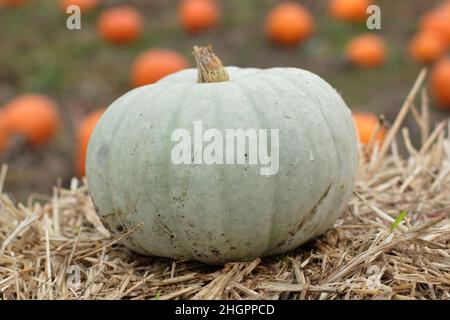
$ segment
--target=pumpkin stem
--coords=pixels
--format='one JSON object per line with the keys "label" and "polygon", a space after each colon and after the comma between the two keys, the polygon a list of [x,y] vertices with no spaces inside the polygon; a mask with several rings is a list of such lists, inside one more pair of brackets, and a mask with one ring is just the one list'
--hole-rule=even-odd
{"label": "pumpkin stem", "polygon": [[207,83],[222,82],[229,81],[229,76],[221,61],[215,54],[212,49],[211,44],[206,47],[202,47],[194,46],[193,50],[193,54],[196,60],[198,72],[198,83]]}

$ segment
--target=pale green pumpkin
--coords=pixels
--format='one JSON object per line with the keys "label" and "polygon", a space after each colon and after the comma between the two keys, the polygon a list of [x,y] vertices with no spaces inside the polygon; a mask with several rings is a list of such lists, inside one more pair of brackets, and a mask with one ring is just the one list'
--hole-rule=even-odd
{"label": "pale green pumpkin", "polygon": [[[89,144],[87,159],[87,172],[88,184],[96,210],[107,228],[115,233],[127,232],[137,226],[136,230],[123,240],[124,245],[141,254],[177,258],[185,258],[216,264],[232,261],[242,261],[286,252],[322,233],[332,226],[342,212],[351,193],[357,165],[357,141],[350,111],[336,91],[321,78],[307,71],[295,68],[251,69],[227,67],[225,72],[219,61],[208,48],[195,48],[201,83],[197,83],[197,70],[189,69],[169,76],[157,83],[135,89],[121,97],[108,108],[94,131]],[[259,164],[211,164],[175,165],[170,156],[175,143],[170,137],[176,128],[185,128],[192,131],[194,121],[202,121],[204,127],[221,129],[234,128],[279,129],[279,171],[271,176],[261,176]]]}

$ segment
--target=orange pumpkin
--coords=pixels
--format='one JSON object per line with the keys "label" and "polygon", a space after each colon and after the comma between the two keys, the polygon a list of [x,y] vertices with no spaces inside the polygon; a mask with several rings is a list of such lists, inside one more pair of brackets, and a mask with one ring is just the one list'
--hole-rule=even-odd
{"label": "orange pumpkin", "polygon": [[308,10],[299,4],[292,2],[285,2],[278,5],[269,12],[265,22],[265,28],[267,37],[272,41],[280,45],[289,46],[294,46],[310,37],[314,30],[314,21],[313,17]]}
{"label": "orange pumpkin", "polygon": [[432,70],[430,80],[431,90],[434,97],[441,107],[450,110],[450,57],[445,57],[438,61],[434,66]]}
{"label": "orange pumpkin", "polygon": [[353,23],[358,23],[362,22],[366,20],[368,15],[367,13],[367,9],[370,5],[372,1],[366,0],[331,0],[329,6],[329,11],[331,15],[338,20]]}
{"label": "orange pumpkin", "polygon": [[132,67],[131,74],[131,78],[132,86],[136,87],[154,83],[167,75],[168,75],[189,67],[189,62],[180,54],[174,51],[163,49],[154,49],[146,51],[137,57]]}
{"label": "orange pumpkin", "polygon": [[442,10],[433,10],[424,15],[421,20],[420,25],[420,29],[425,31],[432,32],[444,38],[446,42],[450,45],[450,18]]}
{"label": "orange pumpkin", "polygon": [[134,42],[141,34],[143,26],[141,14],[134,8],[130,6],[125,5],[123,6],[118,6],[113,8],[107,9],[101,13],[98,20],[97,27],[98,32],[103,39],[108,42],[117,45],[125,45]]}
{"label": "orange pumpkin", "polygon": [[412,58],[417,61],[424,63],[429,63],[433,62],[442,56],[446,52],[447,48],[446,42],[440,35],[433,32],[424,30],[418,33],[411,41],[409,47],[409,53]]}
{"label": "orange pumpkin", "polygon": [[4,116],[2,112],[0,112],[0,153],[5,151],[8,147],[9,141],[10,136],[5,123]]}
{"label": "orange pumpkin", "polygon": [[72,5],[75,5],[79,7],[81,12],[88,12],[96,8],[99,2],[99,0],[61,0],[60,5],[61,10],[65,13],[68,7]]}
{"label": "orange pumpkin", "polygon": [[[358,135],[361,144],[367,144],[370,140],[372,136],[377,128],[379,121],[378,117],[372,113],[362,112],[356,112],[352,115]],[[375,137],[375,141],[381,143],[384,139],[386,132],[385,127],[380,127],[380,128]]]}
{"label": "orange pumpkin", "polygon": [[385,63],[386,55],[386,47],[383,38],[377,35],[373,34],[364,34],[354,38],[347,44],[346,51],[346,56],[349,61],[355,65],[364,68],[371,68],[379,66]]}
{"label": "orange pumpkin", "polygon": [[17,8],[22,6],[26,4],[27,2],[27,0],[0,0],[0,8],[4,7],[7,8]]}
{"label": "orange pumpkin", "polygon": [[444,2],[443,2],[439,8],[439,9],[443,14],[444,15],[449,19],[450,19],[450,1],[446,1]]}
{"label": "orange pumpkin", "polygon": [[55,102],[47,96],[36,94],[24,94],[8,102],[4,107],[3,113],[6,129],[12,134],[16,134],[21,135],[25,138],[27,142],[33,145],[40,145],[49,142],[55,135],[60,122],[59,116]]}
{"label": "orange pumpkin", "polygon": [[98,122],[106,109],[101,109],[91,113],[86,117],[83,120],[77,129],[76,136],[76,148],[75,170],[78,177],[82,177],[85,176],[85,164],[88,145],[90,137]]}
{"label": "orange pumpkin", "polygon": [[210,28],[216,25],[220,17],[220,9],[218,5],[215,0],[182,0],[178,8],[178,17],[186,31],[193,33],[196,33]]}

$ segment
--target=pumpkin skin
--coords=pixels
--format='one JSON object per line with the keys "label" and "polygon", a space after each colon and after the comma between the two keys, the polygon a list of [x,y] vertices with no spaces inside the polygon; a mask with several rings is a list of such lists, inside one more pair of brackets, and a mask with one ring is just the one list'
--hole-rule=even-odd
{"label": "pumpkin skin", "polygon": [[450,110],[450,58],[446,57],[440,60],[434,65],[431,73],[430,82],[431,90],[433,95],[435,99],[443,109]]}
{"label": "pumpkin skin", "polygon": [[216,1],[212,0],[182,0],[178,8],[178,17],[185,30],[190,33],[197,33],[208,29],[216,25],[220,17],[220,9]]}
{"label": "pumpkin skin", "polygon": [[[377,127],[379,121],[377,116],[371,113],[363,112],[355,112],[352,116],[353,120],[355,124],[358,135],[359,140],[361,144],[367,144],[370,140]],[[382,143],[385,137],[386,131],[383,126],[378,132],[375,137],[375,141]]]}
{"label": "pumpkin skin", "polygon": [[363,68],[372,68],[380,66],[385,63],[386,55],[386,49],[384,41],[380,36],[373,34],[364,34],[354,38],[347,44],[346,51],[346,56],[349,61],[354,65]]}
{"label": "pumpkin skin", "polygon": [[307,9],[297,3],[291,2],[285,2],[278,5],[269,12],[265,22],[266,36],[274,43],[284,46],[294,46],[310,37],[314,30],[314,19]]}
{"label": "pumpkin skin", "polygon": [[[197,69],[188,69],[169,76],[155,84],[134,89],[117,100],[108,108],[95,129],[89,142],[87,160],[87,177],[91,195],[98,214],[106,227],[114,233],[127,231],[137,225],[144,224],[122,241],[125,246],[141,254],[202,261],[211,264],[221,264],[231,261],[247,261],[259,257],[282,253],[294,248],[327,230],[341,214],[351,193],[357,165],[357,139],[350,111],[335,90],[319,77],[307,71],[295,68],[247,69],[226,67],[231,80],[218,83],[196,83]],[[257,165],[174,165],[171,160],[171,133],[177,128],[186,128],[192,132],[193,121],[202,120],[204,128],[216,128],[223,131],[228,128],[279,129],[279,171],[275,176],[261,176]]]}
{"label": "pumpkin skin", "polygon": [[136,87],[154,83],[164,77],[168,75],[179,71],[189,67],[189,63],[186,58],[177,52],[165,49],[152,49],[145,52],[138,56],[133,64],[131,72],[131,80],[132,86]]}
{"label": "pumpkin skin", "polygon": [[124,5],[104,10],[99,17],[97,25],[97,29],[100,36],[106,41],[112,44],[119,45],[125,45],[134,42],[140,35],[142,31],[143,25],[141,14],[134,8],[130,6]]}
{"label": "pumpkin skin", "polygon": [[61,0],[60,5],[61,10],[65,13],[68,7],[72,5],[75,5],[79,7],[81,12],[85,13],[91,11],[97,7],[99,2],[99,0]]}
{"label": "pumpkin skin", "polygon": [[83,120],[77,129],[76,138],[76,148],[75,168],[77,176],[81,177],[85,176],[85,170],[86,156],[88,144],[91,135],[94,129],[104,112],[104,109],[100,109],[92,112],[87,116]]}
{"label": "pumpkin skin", "polygon": [[47,143],[55,136],[60,122],[59,116],[55,102],[47,96],[36,94],[23,94],[13,99],[4,106],[3,114],[6,128],[12,134],[17,134],[23,136],[29,144],[37,146]]}
{"label": "pumpkin skin", "polygon": [[367,9],[370,5],[372,1],[366,0],[331,0],[329,6],[329,11],[332,17],[338,20],[351,23],[359,23],[364,21],[367,17]]}
{"label": "pumpkin skin", "polygon": [[423,63],[430,63],[436,61],[440,57],[446,53],[447,47],[445,40],[438,34],[428,31],[422,31],[413,38],[410,43],[409,49],[409,53],[412,58],[417,61]]}

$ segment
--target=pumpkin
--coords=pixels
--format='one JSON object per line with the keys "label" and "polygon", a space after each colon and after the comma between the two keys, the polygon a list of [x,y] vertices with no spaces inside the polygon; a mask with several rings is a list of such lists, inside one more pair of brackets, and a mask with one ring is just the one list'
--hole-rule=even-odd
{"label": "pumpkin", "polygon": [[347,44],[346,49],[346,56],[349,61],[356,66],[364,68],[371,68],[383,65],[385,63],[386,55],[386,49],[384,41],[380,36],[373,34],[364,34],[354,38]]}
{"label": "pumpkin", "polygon": [[428,31],[422,31],[413,38],[410,43],[409,48],[409,52],[411,57],[415,60],[424,63],[428,63],[433,62],[446,53],[447,47],[445,40],[438,34]]}
{"label": "pumpkin", "polygon": [[197,33],[203,31],[212,27],[216,25],[220,17],[220,9],[218,5],[215,0],[182,0],[178,8],[178,16],[181,23],[184,28],[187,32],[193,33]]}
{"label": "pumpkin", "polygon": [[450,57],[445,57],[438,61],[433,67],[431,72],[430,83],[432,93],[435,99],[439,104],[442,107],[450,111]]}
{"label": "pumpkin", "polygon": [[450,45],[450,20],[448,16],[441,10],[436,9],[429,12],[422,17],[420,24],[420,30],[424,30],[430,32],[432,32],[440,36],[445,39],[447,45]]}
{"label": "pumpkin", "polygon": [[61,10],[65,13],[68,7],[72,5],[78,6],[79,7],[81,12],[87,12],[91,11],[97,7],[99,2],[99,0],[61,0],[60,2],[60,6]]}
{"label": "pumpkin", "polygon": [[6,126],[5,119],[3,115],[3,112],[0,112],[0,153],[6,151],[8,148],[10,135],[8,130]]}
{"label": "pumpkin", "polygon": [[445,15],[449,20],[450,18],[450,1],[446,1],[442,3],[438,9],[439,10],[441,11],[443,15]]}
{"label": "pumpkin", "polygon": [[314,19],[307,9],[299,4],[292,2],[283,2],[270,11],[265,22],[265,28],[267,37],[272,41],[277,44],[285,46],[291,46],[296,45],[310,37],[314,30]]}
{"label": "pumpkin", "polygon": [[143,26],[141,14],[134,8],[130,6],[124,5],[104,10],[99,17],[97,27],[98,32],[103,39],[108,42],[117,45],[125,45],[134,42],[141,34]]}
{"label": "pumpkin", "polygon": [[[294,248],[327,230],[341,214],[352,191],[357,165],[357,139],[350,111],[336,91],[320,77],[303,69],[285,68],[262,69],[230,67],[224,68],[210,47],[193,47],[198,68],[185,70],[161,79],[158,83],[135,89],[116,100],[105,112],[94,131],[89,142],[86,167],[87,179],[94,206],[105,226],[115,234],[133,231],[121,241],[125,246],[141,254],[202,261],[211,264],[221,264],[230,261],[248,261],[257,257],[280,254]],[[241,139],[235,156],[234,137]],[[229,135],[228,146],[225,151],[224,133]],[[194,133],[193,154],[190,145]],[[259,143],[250,137],[259,135]],[[246,139],[249,147],[244,157]],[[266,158],[269,148],[272,160]],[[258,153],[263,156],[253,163]],[[179,154],[180,142],[184,150]],[[210,143],[202,143],[202,138]]]}
{"label": "pumpkin", "polygon": [[0,8],[4,7],[7,8],[17,8],[22,6],[26,4],[27,2],[27,0],[0,0]]}
{"label": "pumpkin", "polygon": [[131,80],[133,87],[142,86],[147,84],[151,84],[172,73],[179,71],[188,67],[190,63],[182,55],[174,51],[166,49],[152,49],[144,52],[136,58],[133,64],[131,72]]}
{"label": "pumpkin", "polygon": [[[376,134],[375,137],[375,141],[381,143],[384,139],[386,132],[385,128],[379,125],[379,120],[377,116],[371,113],[363,112],[355,112],[352,117],[358,134],[359,140],[361,144],[366,144],[370,142],[372,135]],[[379,128],[377,132],[375,131]]]}
{"label": "pumpkin", "polygon": [[81,177],[85,176],[85,162],[88,144],[91,135],[97,123],[101,117],[104,112],[104,109],[100,109],[92,112],[87,116],[83,120],[77,129],[76,136],[76,157],[75,162],[76,168],[75,168],[77,176]]}
{"label": "pumpkin", "polygon": [[367,0],[331,0],[329,4],[329,11],[331,16],[338,20],[353,23],[357,23],[364,22],[368,16],[367,12],[367,8],[371,5],[371,1]]}
{"label": "pumpkin", "polygon": [[4,107],[3,114],[6,128],[11,134],[15,134],[23,136],[27,142],[33,145],[39,145],[47,143],[54,137],[58,128],[60,121],[59,116],[55,102],[47,96],[36,94],[23,94],[8,102]]}

